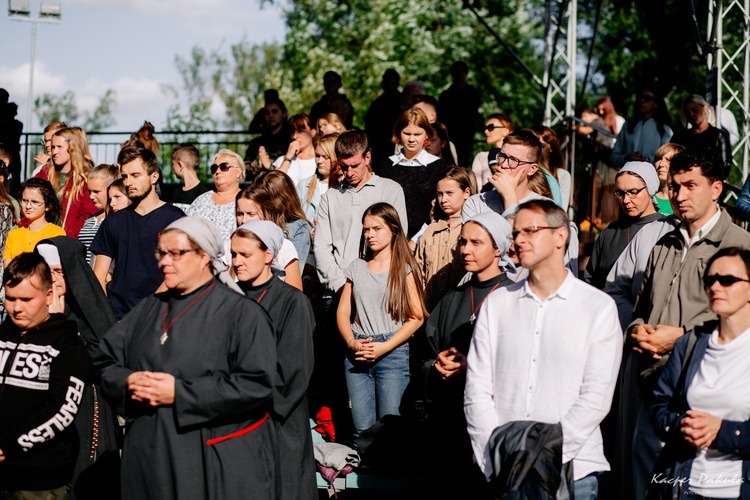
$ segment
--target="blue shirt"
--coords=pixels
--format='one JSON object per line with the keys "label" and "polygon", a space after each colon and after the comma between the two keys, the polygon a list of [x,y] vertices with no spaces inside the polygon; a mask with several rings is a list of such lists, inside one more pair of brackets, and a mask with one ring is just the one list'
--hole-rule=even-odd
{"label": "blue shirt", "polygon": [[126,208],[112,214],[105,218],[90,247],[90,251],[96,255],[104,255],[111,258],[115,263],[114,273],[108,288],[108,297],[115,317],[118,321],[144,298],[154,293],[164,279],[158,267],[158,263],[154,255],[160,232],[175,220],[185,216],[183,211],[169,204],[165,204],[144,215],[140,215],[131,207]]}

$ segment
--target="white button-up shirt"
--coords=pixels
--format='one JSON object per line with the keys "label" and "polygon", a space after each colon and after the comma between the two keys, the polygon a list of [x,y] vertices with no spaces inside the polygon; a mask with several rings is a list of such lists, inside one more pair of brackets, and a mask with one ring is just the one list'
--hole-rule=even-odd
{"label": "white button-up shirt", "polygon": [[578,480],[591,473],[611,470],[604,454],[599,425],[610,409],[622,355],[622,334],[614,301],[604,293],[577,279],[568,270],[568,276],[557,291],[543,301],[535,296],[525,280],[497,290],[488,296],[478,316],[468,356],[468,367],[465,394],[465,411],[474,454],[480,467],[489,479],[492,473],[488,444],[492,432],[498,427],[513,421],[536,421],[546,423],[561,423],[563,434],[563,464],[573,460],[574,479]]}

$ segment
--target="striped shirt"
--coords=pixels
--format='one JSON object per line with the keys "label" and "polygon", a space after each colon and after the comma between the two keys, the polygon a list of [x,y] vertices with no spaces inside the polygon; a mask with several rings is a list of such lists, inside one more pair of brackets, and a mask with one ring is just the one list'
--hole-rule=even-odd
{"label": "striped shirt", "polygon": [[78,235],[78,240],[87,248],[87,262],[91,267],[92,265],[93,254],[88,250],[93,240],[99,229],[104,218],[100,221],[97,221],[96,216],[92,216],[87,219]]}

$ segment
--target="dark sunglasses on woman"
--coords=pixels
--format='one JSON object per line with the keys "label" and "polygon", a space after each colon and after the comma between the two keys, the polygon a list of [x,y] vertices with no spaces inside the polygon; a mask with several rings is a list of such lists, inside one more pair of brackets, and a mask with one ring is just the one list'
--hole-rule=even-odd
{"label": "dark sunglasses on woman", "polygon": [[224,163],[211,165],[210,168],[211,174],[216,174],[217,170],[221,170],[223,172],[228,172],[233,166],[225,162]]}

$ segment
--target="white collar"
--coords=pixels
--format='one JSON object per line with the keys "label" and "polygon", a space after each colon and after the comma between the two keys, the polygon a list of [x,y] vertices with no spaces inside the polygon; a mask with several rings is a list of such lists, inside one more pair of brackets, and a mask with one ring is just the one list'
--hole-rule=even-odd
{"label": "white collar", "polygon": [[404,156],[403,151],[398,154],[389,157],[393,165],[399,164],[406,166],[425,166],[430,164],[439,159],[438,157],[427,152],[425,148],[414,158],[408,159]]}
{"label": "white collar", "polygon": [[692,238],[690,238],[684,222],[680,224],[679,230],[683,237],[684,242],[685,242],[688,248],[701,239],[705,237],[718,222],[721,215],[721,209],[717,206],[717,212],[700,228],[696,231]]}

